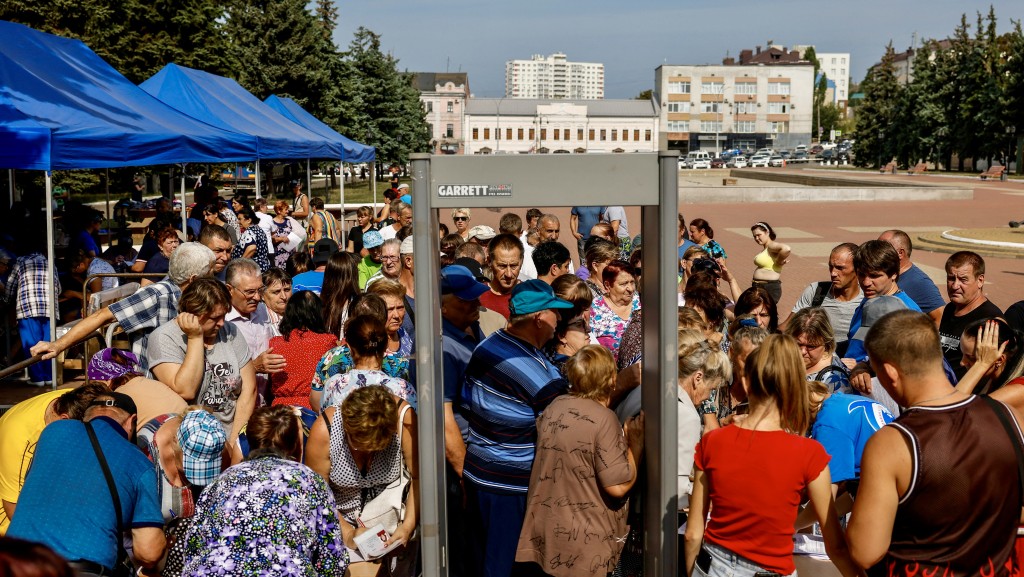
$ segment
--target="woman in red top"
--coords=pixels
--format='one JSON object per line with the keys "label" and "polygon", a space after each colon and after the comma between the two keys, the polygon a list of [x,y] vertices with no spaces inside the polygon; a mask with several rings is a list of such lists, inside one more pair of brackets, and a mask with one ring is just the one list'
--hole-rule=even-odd
{"label": "woman in red top", "polygon": [[[749,399],[749,414],[734,424],[708,432],[697,445],[695,455],[695,477],[685,537],[685,560],[688,575],[702,577],[754,577],[757,573],[795,574],[792,536],[802,494],[806,490],[823,532],[827,553],[844,577],[863,576],[851,560],[832,496],[828,454],[818,442],[804,437],[810,419],[807,388],[799,349],[793,337],[771,334],[746,360],[742,382]],[[710,506],[711,513],[706,526],[704,521]]]}
{"label": "woman in red top", "polygon": [[288,302],[279,326],[282,336],[273,337],[268,345],[275,353],[283,355],[289,360],[286,370],[271,374],[271,383],[274,405],[291,405],[311,409],[309,402],[312,378],[317,364],[326,352],[338,344],[338,338],[326,331],[323,316],[323,306],[319,296],[310,291],[301,291],[292,295]]}

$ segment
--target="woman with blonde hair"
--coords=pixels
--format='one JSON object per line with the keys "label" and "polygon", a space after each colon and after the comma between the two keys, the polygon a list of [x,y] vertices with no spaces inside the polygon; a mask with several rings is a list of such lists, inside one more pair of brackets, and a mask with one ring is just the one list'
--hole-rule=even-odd
{"label": "woman with blonde hair", "polygon": [[[351,556],[350,574],[355,577],[377,575],[385,562],[391,575],[408,575],[415,566],[417,546],[411,543],[418,520],[418,470],[415,415],[408,405],[380,386],[368,386],[353,391],[339,407],[328,407],[317,420],[310,433],[306,458],[306,464],[328,481],[335,498],[342,536]],[[409,489],[402,504],[402,514],[391,534],[386,546],[400,541],[405,544],[381,558],[365,559],[358,551],[354,539],[368,529],[361,518],[366,505],[402,475],[408,475]]]}
{"label": "woman with blonde hair", "polygon": [[[615,567],[626,537],[626,496],[637,479],[637,465],[643,449],[643,415],[637,415],[622,426],[608,405],[616,377],[615,363],[609,351],[598,345],[587,345],[566,362],[565,372],[570,383],[569,393],[556,397],[545,409],[537,421],[537,448],[532,470],[525,518],[516,554],[517,570],[562,577],[580,574],[580,569],[566,563],[557,563],[559,559],[586,559],[592,574],[610,574]],[[564,527],[586,527],[588,539],[568,539]],[[588,507],[551,507],[550,503],[588,503]],[[572,483],[561,471],[571,472]]]}
{"label": "woman with blonde hair", "polygon": [[848,370],[836,353],[836,344],[830,319],[824,309],[817,307],[808,307],[793,314],[786,326],[785,334],[793,337],[800,349],[808,381],[822,381],[830,386],[830,392],[851,393]]}
{"label": "woman with blonde hair", "polygon": [[750,402],[749,415],[732,425],[707,433],[696,446],[694,483],[685,538],[685,565],[688,575],[703,577],[752,577],[765,573],[795,575],[792,536],[797,515],[805,490],[822,530],[828,555],[844,577],[864,576],[852,561],[832,495],[829,456],[819,442],[804,437],[810,423],[810,408],[802,361],[795,340],[786,335],[770,335],[748,356],[742,380]]}
{"label": "woman with blonde hair", "polygon": [[586,272],[587,276],[579,276],[586,282],[592,293],[593,298],[605,294],[602,278],[603,271],[607,265],[618,258],[619,254],[618,244],[596,237],[591,237],[595,240],[587,240],[584,256],[584,266],[580,273]]}

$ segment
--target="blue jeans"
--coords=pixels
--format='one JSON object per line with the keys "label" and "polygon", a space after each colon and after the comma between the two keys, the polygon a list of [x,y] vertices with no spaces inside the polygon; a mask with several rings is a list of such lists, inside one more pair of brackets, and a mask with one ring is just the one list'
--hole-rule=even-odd
{"label": "blue jeans", "polygon": [[[721,546],[706,541],[702,546],[703,550],[710,554],[711,560],[709,571],[705,572],[702,568],[698,567],[699,563],[695,564],[693,572],[693,577],[751,577],[760,572],[767,572],[769,571]],[[796,571],[789,576],[782,577],[796,577]]]}
{"label": "blue jeans", "polygon": [[[26,359],[30,356],[29,349],[39,343],[39,341],[51,341],[49,319],[46,317],[32,317],[17,320],[17,325],[22,346]],[[31,381],[36,382],[52,381],[52,361],[41,361],[27,367]]]}

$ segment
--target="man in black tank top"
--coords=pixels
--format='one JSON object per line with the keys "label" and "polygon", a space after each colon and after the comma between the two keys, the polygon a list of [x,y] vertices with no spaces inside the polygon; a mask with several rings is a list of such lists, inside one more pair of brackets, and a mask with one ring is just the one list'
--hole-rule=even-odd
{"label": "man in black tank top", "polygon": [[924,314],[907,310],[892,312],[873,325],[865,339],[870,361],[883,387],[905,410],[897,419],[870,438],[863,455],[861,483],[848,528],[852,559],[871,574],[889,577],[1003,577],[1017,574],[1012,556],[1021,510],[1020,416],[1011,408],[987,398],[967,395],[952,388],[944,374],[938,334],[933,321]]}

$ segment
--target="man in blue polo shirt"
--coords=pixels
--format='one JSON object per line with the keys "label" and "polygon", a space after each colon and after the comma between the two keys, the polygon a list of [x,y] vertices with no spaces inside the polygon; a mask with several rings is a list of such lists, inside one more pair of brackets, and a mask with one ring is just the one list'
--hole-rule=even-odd
{"label": "man in blue polo shirt", "polygon": [[445,453],[447,462],[448,518],[449,573],[454,577],[473,575],[469,568],[475,566],[470,559],[475,558],[475,552],[467,543],[468,530],[463,502],[462,476],[466,452],[465,437],[468,431],[467,419],[458,411],[461,383],[473,352],[483,338],[478,320],[480,316],[480,296],[489,290],[487,285],[477,281],[472,271],[462,265],[451,265],[441,270],[441,301],[444,399]]}
{"label": "man in blue polo shirt", "polygon": [[114,391],[97,396],[86,411],[84,421],[60,420],[49,424],[40,435],[33,461],[11,522],[7,535],[47,545],[67,560],[80,575],[110,575],[117,560],[121,540],[111,491],[90,439],[89,428],[94,432],[113,479],[120,503],[122,527],[131,533],[135,563],[142,567],[154,567],[162,556],[165,544],[155,471],[151,463],[128,438],[135,433],[137,415],[135,404],[129,396]]}
{"label": "man in blue polo shirt", "polygon": [[463,471],[470,519],[473,526],[469,536],[476,542],[474,549],[487,561],[473,573],[493,577],[508,577],[511,573],[525,512],[530,475],[535,452],[536,418],[554,398],[568,390],[568,384],[542,349],[554,335],[560,311],[572,309],[572,303],[556,297],[550,285],[534,278],[517,285],[511,293],[509,326],[492,334],[475,349],[468,363],[462,391],[462,411],[468,420],[467,450]]}

